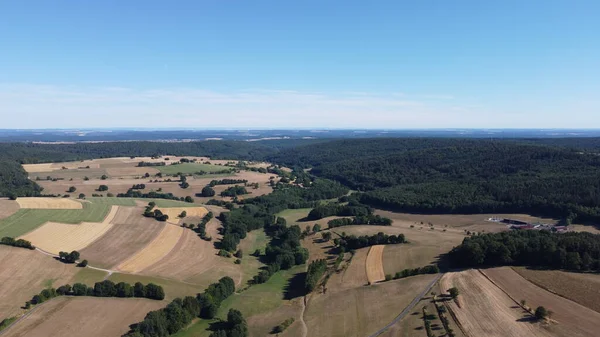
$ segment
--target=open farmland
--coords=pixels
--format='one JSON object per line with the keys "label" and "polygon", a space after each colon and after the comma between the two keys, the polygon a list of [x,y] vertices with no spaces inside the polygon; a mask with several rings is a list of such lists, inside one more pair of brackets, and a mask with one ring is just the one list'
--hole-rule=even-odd
{"label": "open farmland", "polygon": [[[188,229],[182,229],[181,238],[164,257],[154,260],[154,263],[149,264],[143,268],[135,269],[139,272],[145,275],[164,277],[205,286],[224,276],[231,276],[238,287],[241,283],[242,275],[241,269],[241,265],[234,265],[233,260],[217,256],[212,242],[205,241],[199,238],[197,234],[193,231]],[[167,227],[181,228],[169,224]],[[121,265],[119,269],[127,271]]]}
{"label": "open farmland", "polygon": [[557,270],[538,270],[521,267],[514,267],[513,270],[529,281],[547,290],[585,306],[597,312],[600,312],[600,275],[592,273],[582,273],[568,272]]}
{"label": "open farmland", "polygon": [[191,174],[202,171],[204,172],[211,173],[220,172],[226,170],[233,170],[233,168],[224,166],[208,164],[198,163],[184,163],[180,164],[161,166],[156,167],[161,173],[173,175],[179,173],[187,174]]}
{"label": "open farmland", "polygon": [[386,245],[376,245],[370,247],[367,257],[366,262],[366,269],[367,277],[369,284],[373,284],[385,280],[385,274],[383,264],[383,252]]}
{"label": "open farmland", "polygon": [[83,208],[82,204],[78,201],[72,199],[62,198],[55,198],[33,197],[23,197],[16,200],[20,207],[20,208],[27,209],[29,208],[34,209],[81,209]]}
{"label": "open farmland", "polygon": [[80,297],[59,297],[43,304],[24,319],[20,321],[5,331],[5,337],[54,337],[77,336],[96,337],[119,336],[129,331],[129,325],[137,322],[143,319],[147,312],[158,309],[164,306],[164,302],[145,299],[127,298],[128,299],[112,298]]}
{"label": "open farmland", "polygon": [[21,313],[20,307],[24,305],[26,301],[30,300],[33,295],[38,293],[43,289],[49,286],[56,286],[71,282],[72,277],[77,273],[78,269],[72,265],[62,263],[49,256],[40,253],[36,251],[0,245],[0,300],[0,320]]}
{"label": "open farmland", "polygon": [[553,336],[542,324],[533,322],[530,314],[526,313],[508,296],[477,270],[468,270],[460,272],[451,272],[444,275],[440,281],[440,287],[445,291],[453,287],[457,287],[461,293],[458,299],[460,307],[452,300],[445,302],[449,309],[453,312],[468,336],[487,336],[510,337],[535,336]]}
{"label": "open farmland", "polygon": [[113,225],[112,222],[117,213],[119,206],[112,206],[111,210],[104,220],[98,223],[84,222],[78,225],[50,222],[23,236],[21,238],[29,241],[37,247],[45,251],[53,254],[57,254],[61,251],[65,251],[69,252],[74,250],[78,251],[86,247],[106,233]]}
{"label": "open farmland", "polygon": [[389,211],[378,210],[374,213],[394,220],[393,226],[408,227],[412,225],[418,228],[422,226],[424,229],[428,229],[430,222],[435,228],[440,229],[444,228],[448,231],[455,230],[477,232],[497,232],[509,230],[506,224],[488,221],[489,218],[508,218],[533,223],[541,222],[542,223],[554,224],[558,221],[556,219],[536,217],[524,214],[414,214],[390,212]]}
{"label": "open farmland", "polygon": [[126,260],[137,252],[145,247],[158,236],[166,224],[155,220],[155,219],[142,216],[143,208],[139,207],[120,207],[113,220],[113,227],[109,230],[104,235],[87,247],[80,251],[82,257],[88,260],[92,266],[103,268],[112,268]]}
{"label": "open farmland", "polygon": [[182,235],[184,230],[182,227],[171,225],[165,225],[159,235],[145,247],[127,260],[120,264],[117,269],[121,271],[133,273],[139,272],[152,265],[164,257],[175,247]]}
{"label": "open farmland", "polygon": [[8,217],[12,215],[17,212],[20,208],[19,204],[15,201],[12,200],[0,199],[0,220]]}
{"label": "open farmland", "polygon": [[7,218],[0,220],[0,237],[6,236],[17,237],[29,232],[47,222],[53,222],[69,224],[78,224],[84,222],[102,222],[110,211],[112,205],[106,204],[97,204],[85,202],[82,209],[22,209]]}
{"label": "open farmland", "polygon": [[592,310],[577,303],[549,292],[528,281],[518,274],[512,269],[508,267],[488,269],[483,272],[502,289],[515,299],[519,300],[523,299],[527,301],[527,305],[534,308],[538,306],[543,306],[549,310],[553,311],[552,319],[558,322],[550,327],[555,336],[593,336],[598,334],[598,321],[600,321],[600,313]]}
{"label": "open farmland", "polygon": [[[308,329],[308,336],[324,337],[329,336],[350,336],[363,337],[372,334],[390,322],[434,279],[436,275],[420,275],[403,279],[382,283],[367,287],[361,286],[340,291],[333,291],[335,286],[331,283],[327,284],[329,289],[326,294],[315,294],[311,297],[306,310],[305,319]],[[352,264],[359,262],[353,260]]]}

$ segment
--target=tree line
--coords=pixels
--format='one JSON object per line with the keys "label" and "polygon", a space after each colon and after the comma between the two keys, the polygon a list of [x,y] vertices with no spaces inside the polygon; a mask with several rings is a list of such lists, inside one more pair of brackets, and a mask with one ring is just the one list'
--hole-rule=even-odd
{"label": "tree line", "polygon": [[553,233],[548,231],[523,230],[479,235],[465,238],[460,245],[452,249],[448,256],[449,262],[455,267],[477,267],[515,265],[579,271],[600,271],[600,235],[582,232]]}
{"label": "tree line", "polygon": [[209,184],[210,187],[213,187],[217,185],[221,185],[238,184],[245,184],[249,181],[245,179],[222,179],[220,180],[211,180],[211,182]]}
{"label": "tree line", "polygon": [[375,245],[398,244],[407,243],[404,234],[392,235],[388,235],[382,232],[369,236],[367,235],[360,236],[342,234],[339,238],[334,238],[334,244],[338,247],[344,251],[354,250]]}
{"label": "tree line", "polygon": [[377,215],[371,215],[373,214],[365,216],[358,216],[351,218],[345,218],[335,219],[328,221],[328,228],[332,228],[351,225],[365,225],[388,226],[392,226],[392,220],[388,218]]}
{"label": "tree line", "polygon": [[34,248],[36,247],[31,244],[31,242],[23,239],[19,239],[15,240],[14,238],[10,237],[4,237],[0,240],[0,244],[5,245],[16,247],[25,248],[32,250],[36,249]]}
{"label": "tree line", "polygon": [[121,193],[117,194],[117,197],[134,198],[141,198],[160,199],[175,200],[182,201],[190,203],[194,202],[193,198],[189,196],[183,197],[178,197],[170,193],[164,193],[152,191],[147,193],[143,193],[138,190],[128,189],[127,193]]}
{"label": "tree line", "polygon": [[115,283],[109,280],[105,280],[100,282],[96,282],[92,288],[82,283],[76,283],[72,286],[68,284],[56,288],[47,288],[43,290],[38,294],[34,295],[30,301],[26,302],[25,306],[27,309],[32,305],[36,305],[58,296],[89,296],[98,297],[145,298],[157,300],[163,300],[165,296],[164,290],[161,286],[151,283],[144,285],[138,282],[133,285],[123,282]]}
{"label": "tree line", "polygon": [[194,318],[213,319],[216,315],[221,303],[235,292],[235,282],[229,277],[223,277],[216,283],[211,284],[203,293],[199,293],[196,297],[188,296],[182,299],[177,297],[164,308],[149,312],[146,316],[143,321],[132,325],[130,331],[122,336],[127,337],[166,337],[176,333],[190,324]]}
{"label": "tree line", "polygon": [[235,186],[229,187],[223,191],[219,194],[223,197],[234,197],[238,195],[243,195],[248,194],[248,192],[244,186],[239,186]]}
{"label": "tree line", "polygon": [[318,205],[310,211],[306,218],[308,220],[318,220],[326,217],[333,216],[368,216],[372,214],[373,210],[369,206],[361,204],[354,199],[347,204],[330,203],[322,205]]}
{"label": "tree line", "polygon": [[317,259],[319,260],[312,261],[309,265],[306,276],[305,283],[305,290],[308,292],[312,292],[315,288],[319,280],[320,280],[327,270],[327,263],[325,259]]}

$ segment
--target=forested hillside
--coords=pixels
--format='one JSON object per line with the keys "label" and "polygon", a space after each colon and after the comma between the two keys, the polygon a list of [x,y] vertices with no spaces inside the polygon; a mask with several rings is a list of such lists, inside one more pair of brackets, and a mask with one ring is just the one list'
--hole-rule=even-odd
{"label": "forested hillside", "polygon": [[[312,167],[312,174],[336,180],[352,188],[366,192],[360,195],[360,201],[372,206],[401,211],[431,213],[460,213],[527,212],[587,221],[600,220],[600,159],[598,155],[572,148],[573,141],[553,140],[553,147],[530,141],[503,140],[426,139],[372,139],[339,141],[313,146],[303,146],[283,151],[272,157],[273,161],[292,166]],[[589,144],[595,144],[595,139],[588,139]]]}

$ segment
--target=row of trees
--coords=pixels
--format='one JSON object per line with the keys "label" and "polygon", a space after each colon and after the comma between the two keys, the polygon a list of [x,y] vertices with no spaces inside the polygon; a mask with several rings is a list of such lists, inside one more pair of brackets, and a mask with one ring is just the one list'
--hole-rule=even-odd
{"label": "row of trees", "polygon": [[148,162],[142,161],[137,164],[138,167],[157,167],[164,166],[167,164],[164,162]]}
{"label": "row of trees", "polygon": [[5,245],[16,247],[25,248],[32,250],[36,247],[32,245],[31,242],[23,239],[19,239],[15,240],[14,238],[10,237],[2,237],[4,238],[0,239],[0,244]]}
{"label": "row of trees", "polygon": [[161,286],[151,283],[144,285],[138,282],[133,285],[128,283],[122,282],[116,284],[109,280],[105,280],[100,282],[96,282],[92,288],[82,283],[76,283],[72,286],[68,284],[55,288],[46,288],[32,298],[25,306],[27,309],[31,305],[36,305],[58,296],[64,296],[68,295],[73,296],[115,297],[128,298],[136,297],[139,298],[145,298],[157,300],[163,300],[165,296],[164,290]]}
{"label": "row of trees", "polygon": [[449,260],[455,267],[471,267],[517,265],[579,271],[580,270],[589,270],[600,271],[600,235],[582,232],[554,233],[546,231],[526,230],[522,231],[513,231],[480,235],[465,238],[461,244],[453,249],[448,255]]}
{"label": "row of trees", "polygon": [[213,187],[217,185],[239,184],[245,184],[249,181],[245,179],[233,179],[225,178],[227,179],[215,180],[211,180],[211,182],[209,184],[210,187]]}
{"label": "row of trees", "polygon": [[308,268],[305,281],[305,290],[308,292],[312,292],[315,288],[319,281],[327,270],[327,263],[325,259],[319,259],[311,262]]}
{"label": "row of trees", "polygon": [[128,189],[127,193],[121,193],[117,194],[117,197],[138,198],[162,199],[184,201],[190,203],[194,202],[193,198],[189,196],[183,197],[178,197],[170,193],[164,193],[153,191],[147,193],[143,193],[138,190]]}
{"label": "row of trees", "polygon": [[229,277],[223,277],[216,283],[211,284],[203,293],[197,294],[197,297],[189,296],[182,299],[178,297],[170,303],[164,308],[154,311],[149,312],[142,322],[132,325],[130,331],[123,336],[128,337],[166,337],[176,333],[185,327],[189,325],[194,318],[198,317],[206,319],[211,319],[215,317],[221,303],[235,292],[235,282]]}
{"label": "row of trees", "polygon": [[387,226],[391,226],[392,220],[388,218],[382,217],[379,215],[369,215],[365,216],[359,216],[352,218],[345,218],[335,219],[328,221],[328,227],[332,228],[351,225],[368,225]]}
{"label": "row of trees", "polygon": [[349,235],[349,236],[344,234],[340,237],[334,239],[335,245],[341,248],[345,251],[354,250],[366,247],[375,245],[396,244],[407,243],[404,234],[392,235],[388,235],[382,232],[370,236],[366,235],[361,236]]}
{"label": "row of trees", "polygon": [[393,276],[389,274],[385,276],[385,280],[388,281],[394,279],[400,279],[408,277],[413,276],[424,274],[436,274],[440,272],[438,265],[426,265],[428,266],[417,268],[409,269],[405,269],[399,272],[396,272]]}

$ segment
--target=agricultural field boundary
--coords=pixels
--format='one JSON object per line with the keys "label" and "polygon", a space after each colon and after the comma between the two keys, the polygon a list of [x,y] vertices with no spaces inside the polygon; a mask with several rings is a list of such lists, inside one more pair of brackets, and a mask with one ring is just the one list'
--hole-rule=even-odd
{"label": "agricultural field boundary", "polygon": [[417,296],[393,321],[373,334],[368,337],[376,337],[380,335],[404,318],[427,294],[439,280],[443,277],[444,273],[440,273],[427,286],[424,291]]}

